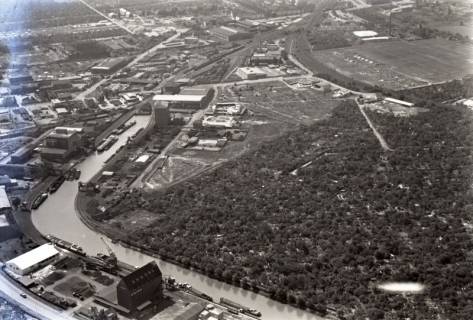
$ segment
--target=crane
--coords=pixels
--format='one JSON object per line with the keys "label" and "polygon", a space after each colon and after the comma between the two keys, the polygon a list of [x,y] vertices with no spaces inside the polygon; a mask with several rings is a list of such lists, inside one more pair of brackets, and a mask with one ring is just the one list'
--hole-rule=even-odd
{"label": "crane", "polygon": [[117,266],[117,258],[115,254],[110,247],[106,242],[104,238],[102,237],[100,237],[100,238],[104,244],[108,252],[108,257],[105,261],[111,265],[112,266]]}

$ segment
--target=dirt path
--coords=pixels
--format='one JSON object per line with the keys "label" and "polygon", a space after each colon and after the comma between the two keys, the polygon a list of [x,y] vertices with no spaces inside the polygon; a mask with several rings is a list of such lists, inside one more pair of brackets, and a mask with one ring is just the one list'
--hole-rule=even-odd
{"label": "dirt path", "polygon": [[394,149],[390,148],[390,147],[387,143],[384,138],[378,131],[368,116],[365,112],[362,105],[358,103],[359,102],[355,100],[358,107],[360,111],[365,118],[368,124],[372,130],[374,134],[375,135],[384,151],[394,151]]}

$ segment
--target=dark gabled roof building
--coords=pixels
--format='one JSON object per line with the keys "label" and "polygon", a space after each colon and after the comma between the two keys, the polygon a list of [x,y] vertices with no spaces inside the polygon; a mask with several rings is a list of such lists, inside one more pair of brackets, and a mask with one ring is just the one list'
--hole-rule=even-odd
{"label": "dark gabled roof building", "polygon": [[162,299],[163,295],[163,287],[162,274],[158,266],[155,262],[150,262],[121,279],[117,286],[117,304],[131,311],[140,311],[154,302]]}

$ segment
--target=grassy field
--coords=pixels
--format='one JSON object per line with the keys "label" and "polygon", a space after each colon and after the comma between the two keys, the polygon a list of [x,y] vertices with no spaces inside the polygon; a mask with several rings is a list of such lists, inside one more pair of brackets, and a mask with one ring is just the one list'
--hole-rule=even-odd
{"label": "grassy field", "polygon": [[461,78],[466,75],[473,73],[473,60],[471,56],[473,45],[438,39],[431,39],[408,42],[404,41],[396,41],[366,44],[354,47],[321,51],[314,53],[317,59],[346,75],[374,85],[378,84],[391,89],[403,89],[424,84],[440,82]]}

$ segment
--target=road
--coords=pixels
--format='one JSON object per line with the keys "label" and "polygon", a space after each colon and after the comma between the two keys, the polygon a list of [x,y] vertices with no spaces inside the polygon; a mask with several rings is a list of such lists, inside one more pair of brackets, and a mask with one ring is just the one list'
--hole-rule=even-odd
{"label": "road", "polygon": [[368,124],[372,130],[374,134],[375,135],[384,151],[394,151],[387,143],[383,136],[380,134],[374,125],[371,120],[365,112],[362,105],[357,102],[355,98],[355,100],[356,102],[360,111],[365,118]]}
{"label": "road", "polygon": [[124,30],[130,34],[134,34],[135,33],[126,27],[120,24],[116,21],[113,19],[112,19],[92,6],[87,3],[86,1],[82,0],[77,0],[79,1],[90,9],[106,19],[107,20],[113,23]]}
{"label": "road", "polygon": [[[4,295],[12,300],[11,302],[18,304],[23,309],[27,312],[36,317],[41,319],[54,320],[75,320],[75,318],[46,304],[33,295],[26,291],[22,290],[22,288],[13,283],[11,279],[6,275],[2,269],[0,272],[0,290]],[[27,295],[27,298],[23,298],[19,295],[23,293]],[[0,262],[0,267],[4,267],[3,266]]]}
{"label": "road", "polygon": [[126,65],[121,68],[115,72],[111,75],[101,80],[90,87],[76,96],[76,100],[83,100],[89,95],[93,92],[99,87],[106,83],[113,75],[125,68],[129,68],[138,63],[144,58],[149,55],[154,54],[157,50],[162,48],[162,43],[169,41],[171,41],[181,35],[178,33],[159,43],[151,48],[140,54],[134,59]]}

